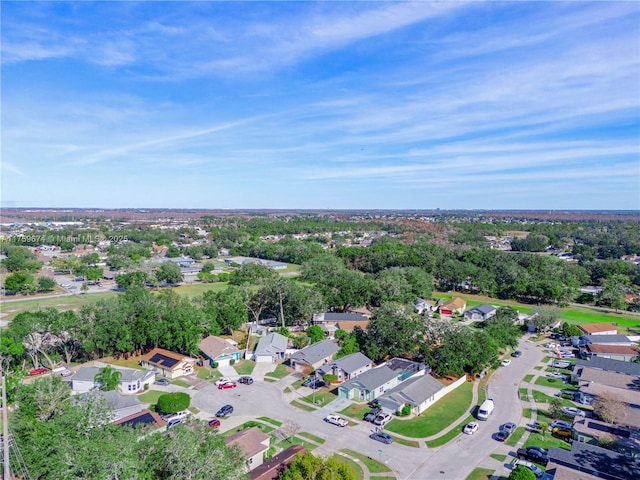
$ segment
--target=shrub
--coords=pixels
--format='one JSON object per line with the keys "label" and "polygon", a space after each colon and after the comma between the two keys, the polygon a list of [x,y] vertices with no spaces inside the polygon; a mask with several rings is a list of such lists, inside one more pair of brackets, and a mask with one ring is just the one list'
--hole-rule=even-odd
{"label": "shrub", "polygon": [[326,374],[323,376],[323,380],[327,383],[332,383],[337,381],[338,379],[337,375],[331,374]]}
{"label": "shrub", "polygon": [[234,365],[236,362],[236,360],[234,359],[230,359],[230,365]]}
{"label": "shrub", "polygon": [[212,368],[217,368],[219,365],[219,363],[214,361],[212,364]]}
{"label": "shrub", "polygon": [[162,394],[158,399],[157,408],[161,412],[167,414],[176,413],[187,409],[190,404],[190,397],[188,394],[181,392]]}
{"label": "shrub", "polygon": [[411,407],[409,404],[405,404],[402,409],[397,412],[396,413],[397,416],[406,417],[404,416],[409,416],[411,412]]}

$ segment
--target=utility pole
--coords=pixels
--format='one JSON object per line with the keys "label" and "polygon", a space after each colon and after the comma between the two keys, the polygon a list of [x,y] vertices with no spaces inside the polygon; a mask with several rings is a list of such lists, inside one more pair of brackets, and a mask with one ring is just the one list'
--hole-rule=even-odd
{"label": "utility pole", "polygon": [[10,480],[11,478],[9,451],[10,446],[9,445],[10,441],[9,437],[8,420],[8,410],[6,392],[6,383],[4,374],[2,373],[1,381],[2,391],[2,401],[3,413],[2,411],[3,419],[3,457],[4,463],[3,480]]}

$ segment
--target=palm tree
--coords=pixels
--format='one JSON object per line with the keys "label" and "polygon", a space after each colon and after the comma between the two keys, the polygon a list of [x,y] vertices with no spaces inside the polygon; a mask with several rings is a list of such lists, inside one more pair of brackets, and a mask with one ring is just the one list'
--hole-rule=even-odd
{"label": "palm tree", "polygon": [[121,372],[109,366],[108,366],[99,370],[95,377],[95,381],[100,384],[100,390],[105,391],[109,391],[116,390],[117,386],[120,381],[121,376]]}

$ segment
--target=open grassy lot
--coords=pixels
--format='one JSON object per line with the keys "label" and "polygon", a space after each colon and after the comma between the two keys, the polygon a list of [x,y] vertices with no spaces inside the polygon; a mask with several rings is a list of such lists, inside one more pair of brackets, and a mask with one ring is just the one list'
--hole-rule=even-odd
{"label": "open grassy lot", "polygon": [[217,292],[225,290],[229,287],[227,282],[219,282],[217,283],[194,283],[181,285],[173,289],[180,295],[192,298],[199,296],[208,291],[212,291]]}
{"label": "open grassy lot", "polygon": [[265,377],[269,377],[277,379],[280,379],[285,377],[291,373],[293,372],[293,370],[285,365],[284,364],[280,364],[278,365],[277,365],[275,370],[266,374],[265,373]]}
{"label": "open grassy lot", "polygon": [[24,311],[36,310],[50,308],[56,308],[63,311],[70,310],[79,310],[82,306],[93,303],[99,300],[113,297],[118,293],[114,292],[99,293],[82,295],[72,295],[49,298],[40,298],[36,297],[8,302],[2,302],[2,312],[7,314],[7,319],[11,320],[18,314]]}
{"label": "open grassy lot", "polygon": [[239,375],[250,375],[255,367],[255,362],[251,360],[242,360],[234,364],[233,367]]}
{"label": "open grassy lot", "polygon": [[355,480],[364,480],[364,472],[360,465],[356,462],[348,458],[343,455],[338,454],[334,454],[331,458],[332,458],[339,463],[346,466],[351,470],[352,470],[355,476]]}
{"label": "open grassy lot", "polygon": [[340,451],[345,453],[353,457],[358,459],[364,463],[370,473],[380,473],[389,472],[392,470],[384,464],[373,459],[367,456],[351,450],[349,449],[341,449]]}
{"label": "open grassy lot", "polygon": [[475,468],[472,472],[465,480],[487,480],[491,479],[495,470],[488,469],[482,468]]}
{"label": "open grassy lot", "polygon": [[409,420],[401,420],[395,419],[388,423],[385,428],[389,431],[413,438],[421,438],[435,435],[470,410],[471,405],[473,382],[466,382],[438,401],[419,416]]}

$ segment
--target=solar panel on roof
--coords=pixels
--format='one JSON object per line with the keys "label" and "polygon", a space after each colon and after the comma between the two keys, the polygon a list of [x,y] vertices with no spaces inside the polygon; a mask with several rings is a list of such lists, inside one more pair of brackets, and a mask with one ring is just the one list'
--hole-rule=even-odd
{"label": "solar panel on roof", "polygon": [[153,363],[159,364],[165,367],[171,368],[172,367],[179,362],[179,360],[169,357],[161,353],[155,353],[149,361]]}
{"label": "solar panel on roof", "polygon": [[138,416],[134,418],[120,424],[121,425],[125,425],[130,426],[134,428],[138,428],[149,424],[153,424],[156,422],[154,418],[150,412]]}

